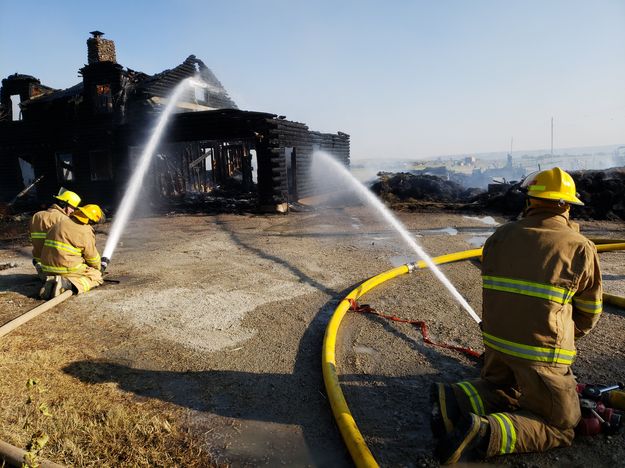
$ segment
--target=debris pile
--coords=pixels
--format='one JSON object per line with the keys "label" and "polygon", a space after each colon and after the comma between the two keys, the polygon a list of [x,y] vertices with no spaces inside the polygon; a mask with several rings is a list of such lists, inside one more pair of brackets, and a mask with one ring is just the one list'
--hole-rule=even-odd
{"label": "debris pile", "polygon": [[[475,188],[465,188],[459,184],[433,175],[416,175],[404,173],[389,174],[380,172],[378,180],[371,189],[395,209],[419,209],[436,207],[446,209],[479,211],[510,216],[516,216],[523,210],[525,195],[520,188],[520,183],[508,184],[490,184],[488,192]],[[573,217],[584,219],[611,220],[625,219],[625,168],[613,168],[605,170],[592,170],[571,172],[581,199],[586,206],[573,206],[572,211]]]}
{"label": "debris pile", "polygon": [[161,211],[169,215],[181,213],[209,213],[213,214],[230,213],[240,214],[249,213],[259,213],[259,207],[257,194],[253,192],[241,192],[237,191],[236,187],[224,187],[216,189],[209,193],[203,193],[197,192],[191,193],[187,193],[180,197],[176,198],[170,198],[166,204],[163,204],[159,207],[154,207],[155,210]]}
{"label": "debris pile", "polygon": [[388,202],[419,200],[434,202],[457,203],[465,203],[469,202],[478,195],[484,192],[482,189],[472,188],[467,189],[455,182],[443,179],[437,176],[431,175],[417,175],[406,173],[389,174],[387,173],[379,173],[379,180],[371,187],[372,191]]}
{"label": "debris pile", "polygon": [[612,168],[605,170],[593,170],[572,172],[571,174],[575,181],[577,190],[580,195],[580,199],[586,204],[582,207],[575,207],[574,215],[584,218],[591,219],[612,220],[625,219],[625,168]]}

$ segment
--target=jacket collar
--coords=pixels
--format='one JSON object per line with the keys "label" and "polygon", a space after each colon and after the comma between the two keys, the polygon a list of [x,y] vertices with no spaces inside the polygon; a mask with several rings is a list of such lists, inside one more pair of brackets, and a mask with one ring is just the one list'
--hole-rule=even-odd
{"label": "jacket collar", "polygon": [[68,217],[76,224],[79,226],[83,226],[87,228],[91,229],[92,232],[96,232],[95,231],[93,226],[89,224],[85,224],[76,219],[76,218],[72,216]]}
{"label": "jacket collar", "polygon": [[532,207],[527,210],[523,217],[529,221],[543,222],[548,220],[563,224],[575,229],[574,225],[570,221],[570,210],[564,207]]}
{"label": "jacket collar", "polygon": [[55,203],[51,205],[49,209],[51,211],[56,210],[62,212],[64,214],[66,214],[64,210],[58,205]]}

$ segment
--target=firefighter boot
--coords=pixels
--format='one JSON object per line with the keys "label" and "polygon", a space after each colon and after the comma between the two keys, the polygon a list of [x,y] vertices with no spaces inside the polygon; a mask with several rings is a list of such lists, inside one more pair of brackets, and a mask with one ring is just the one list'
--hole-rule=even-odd
{"label": "firefighter boot", "polygon": [[452,386],[448,384],[438,383],[433,383],[430,388],[430,401],[432,406],[430,423],[432,432],[435,438],[441,438],[453,431],[454,427],[461,417],[461,411],[456,399]]}
{"label": "firefighter boot", "polygon": [[72,290],[73,285],[69,280],[64,277],[60,275],[56,275],[54,278],[54,285],[52,290],[51,295],[48,299],[56,297],[62,293],[68,290]]}
{"label": "firefighter boot", "polygon": [[454,430],[444,438],[440,440],[435,450],[435,454],[439,460],[440,463],[444,465],[456,463],[462,458],[467,459],[474,459],[480,457],[484,457],[487,449],[490,436],[490,425],[487,419],[472,413],[470,413],[461,419]]}
{"label": "firefighter boot", "polygon": [[45,281],[39,292],[39,295],[41,299],[48,300],[50,297],[55,285],[55,276],[47,276],[44,281]]}

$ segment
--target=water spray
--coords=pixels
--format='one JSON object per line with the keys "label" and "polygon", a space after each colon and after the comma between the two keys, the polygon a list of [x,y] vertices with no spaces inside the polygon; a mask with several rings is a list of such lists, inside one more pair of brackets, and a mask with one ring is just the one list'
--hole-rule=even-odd
{"label": "water spray", "polygon": [[140,157],[139,162],[130,179],[125,193],[119,206],[106,242],[102,258],[101,266],[103,270],[108,266],[119,240],[137,200],[144,177],[149,167],[152,158],[168,122],[169,118],[185,90],[191,87],[209,88],[207,84],[197,78],[186,78],[177,85],[174,89],[164,110],[158,120],[156,127],[152,133],[144,150]]}
{"label": "water spray", "polygon": [[[345,166],[323,151],[316,151],[313,156],[313,169],[318,162],[322,162],[330,169],[329,173],[339,174],[343,180],[349,184],[366,202],[375,208],[391,226],[395,228],[402,238],[416,253],[421,260],[426,264],[436,277],[451,294],[478,324],[482,321],[464,298],[410,234],[405,227],[390,211],[374,193],[369,190],[353,176]],[[326,172],[323,176],[328,177]]]}

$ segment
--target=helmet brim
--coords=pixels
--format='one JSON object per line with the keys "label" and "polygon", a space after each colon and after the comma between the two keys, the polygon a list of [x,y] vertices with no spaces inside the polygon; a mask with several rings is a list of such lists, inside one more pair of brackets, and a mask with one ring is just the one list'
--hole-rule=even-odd
{"label": "helmet brim", "polygon": [[563,196],[563,194],[559,192],[541,192],[535,192],[531,190],[527,192],[528,197],[534,198],[553,201],[563,201],[569,204],[581,206],[584,206],[584,204],[580,199],[575,196]]}
{"label": "helmet brim", "polygon": [[89,219],[86,215],[84,215],[79,209],[72,214],[73,217],[77,219],[84,224],[88,224],[90,220]]}

